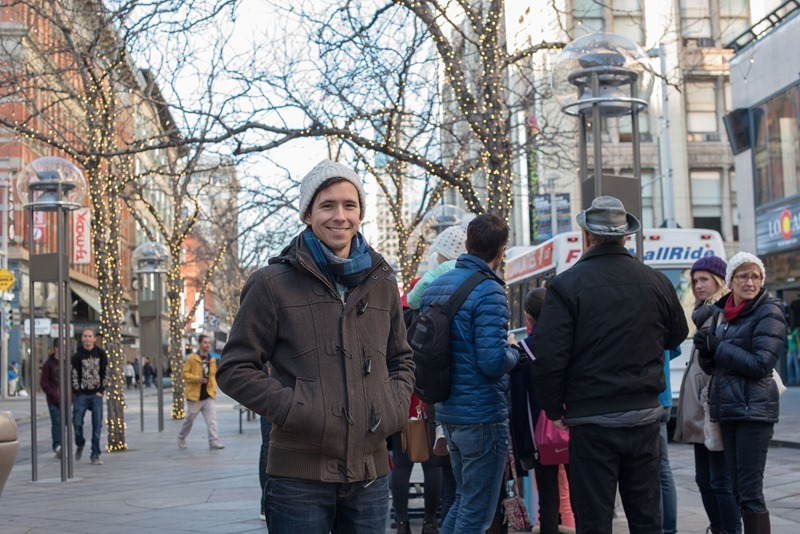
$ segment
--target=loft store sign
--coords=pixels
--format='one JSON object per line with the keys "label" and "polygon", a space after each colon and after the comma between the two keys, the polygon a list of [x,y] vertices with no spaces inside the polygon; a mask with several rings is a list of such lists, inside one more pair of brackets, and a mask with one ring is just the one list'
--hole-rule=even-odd
{"label": "loft store sign", "polygon": [[91,219],[89,208],[81,208],[73,212],[73,245],[72,264],[90,264],[91,252],[90,229]]}
{"label": "loft store sign", "polygon": [[794,249],[800,247],[800,204],[785,205],[762,211],[756,215],[756,232],[758,253],[763,254]]}

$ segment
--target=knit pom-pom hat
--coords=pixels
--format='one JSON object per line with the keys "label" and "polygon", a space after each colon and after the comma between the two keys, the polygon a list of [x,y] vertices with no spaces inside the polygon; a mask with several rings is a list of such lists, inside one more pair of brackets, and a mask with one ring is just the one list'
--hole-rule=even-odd
{"label": "knit pom-pom hat", "polygon": [[754,264],[759,268],[762,278],[762,283],[765,283],[766,279],[766,274],[763,262],[756,256],[747,252],[742,251],[737,253],[728,260],[725,281],[727,286],[731,288],[731,282],[735,272],[739,267],[746,263],[750,263]]}
{"label": "knit pom-pom hat", "polygon": [[305,215],[307,210],[320,186],[329,179],[334,178],[341,178],[353,184],[358,192],[360,208],[360,220],[363,220],[365,213],[365,196],[362,181],[354,170],[340,163],[326,159],[322,159],[303,179],[300,186],[299,215],[302,222],[305,222]]}

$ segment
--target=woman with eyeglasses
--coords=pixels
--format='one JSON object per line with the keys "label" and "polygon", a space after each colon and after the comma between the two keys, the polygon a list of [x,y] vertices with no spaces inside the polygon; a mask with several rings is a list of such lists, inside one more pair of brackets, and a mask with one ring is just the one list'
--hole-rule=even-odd
{"label": "woman with eyeglasses", "polygon": [[[740,534],[742,529],[740,511],[734,495],[721,444],[706,443],[706,408],[707,388],[710,377],[700,366],[698,359],[698,350],[696,346],[692,351],[681,385],[674,438],[676,442],[692,444],[694,448],[695,470],[695,480],[700,491],[701,500],[710,523],[707,531],[711,534]],[[715,308],[714,304],[730,292],[725,283],[727,263],[719,256],[707,256],[697,260],[693,265],[690,272],[695,305],[691,318],[698,331],[709,328],[712,322]]]}
{"label": "woman with eyeglasses", "polygon": [[779,392],[772,375],[778,359],[785,353],[787,324],[781,302],[770,295],[763,287],[766,273],[762,261],[754,255],[746,252],[739,252],[728,261],[725,281],[732,291],[717,302],[711,326],[696,333],[694,339],[701,367],[712,376],[709,391],[710,421],[720,423],[725,459],[743,521],[745,534],[770,533],[770,520],[763,493],[763,477],[768,447],[779,412]]}

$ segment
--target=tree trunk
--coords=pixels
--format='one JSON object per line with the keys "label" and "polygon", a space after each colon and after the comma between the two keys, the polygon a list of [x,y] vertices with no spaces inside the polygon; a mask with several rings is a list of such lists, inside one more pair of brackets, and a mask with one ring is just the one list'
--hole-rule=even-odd
{"label": "tree trunk", "polygon": [[125,399],[124,356],[121,349],[122,345],[121,327],[123,314],[121,297],[123,290],[120,275],[121,270],[120,257],[120,228],[122,207],[120,199],[115,187],[108,187],[108,182],[111,178],[97,165],[87,165],[87,175],[93,215],[91,222],[102,313],[101,324],[103,343],[108,356],[108,365],[106,391],[107,415],[107,451],[112,452],[127,449],[125,434]]}
{"label": "tree trunk", "polygon": [[184,353],[183,338],[185,327],[184,316],[181,310],[181,302],[180,298],[182,286],[182,281],[180,269],[180,258],[172,258],[173,263],[167,276],[167,284],[169,315],[169,361],[172,372],[172,419],[181,419],[185,418],[185,384],[183,378]]}

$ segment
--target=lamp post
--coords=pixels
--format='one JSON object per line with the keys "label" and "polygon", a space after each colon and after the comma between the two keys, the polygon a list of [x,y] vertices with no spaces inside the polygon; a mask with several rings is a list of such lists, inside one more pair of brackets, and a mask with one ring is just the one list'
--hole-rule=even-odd
{"label": "lamp post", "polygon": [[[140,348],[140,368],[144,371],[145,354],[151,353],[155,361],[158,403],[158,432],[164,429],[163,400],[162,339],[162,286],[161,274],[168,272],[170,260],[169,250],[165,244],[149,241],[141,244],[132,253],[132,263],[139,280],[139,286]],[[140,385],[140,417],[141,431],[144,431],[144,414],[143,389]]]}
{"label": "lamp post", "polygon": [[[67,242],[67,212],[81,208],[86,190],[86,180],[82,172],[72,163],[60,157],[43,157],[32,161],[19,172],[16,184],[18,195],[29,212],[28,240],[30,273],[29,280],[29,321],[30,349],[29,362],[32,452],[32,481],[38,481],[37,453],[36,386],[37,372],[34,287],[36,282],[55,282],[57,286],[57,317],[58,329],[60,404],[60,427],[62,447],[61,462],[61,478],[62,482],[72,477],[71,430],[69,374],[69,345],[68,340],[70,328],[69,259]],[[54,212],[56,217],[56,237],[55,252],[46,252],[46,242],[36,224],[36,212]]]}
{"label": "lamp post", "polygon": [[[646,53],[636,44],[622,36],[605,33],[594,33],[577,39],[566,46],[555,59],[551,72],[552,90],[564,113],[580,118],[580,166],[582,185],[582,206],[588,208],[593,198],[603,195],[613,195],[621,200],[628,211],[641,219],[641,168],[638,114],[646,109],[654,81]],[[602,137],[602,122],[604,118],[624,116],[631,115],[633,176],[623,176],[603,173]],[[593,156],[593,173],[589,175],[588,150],[588,129],[592,130]],[[636,255],[641,260],[643,256],[642,230],[636,233]]]}

